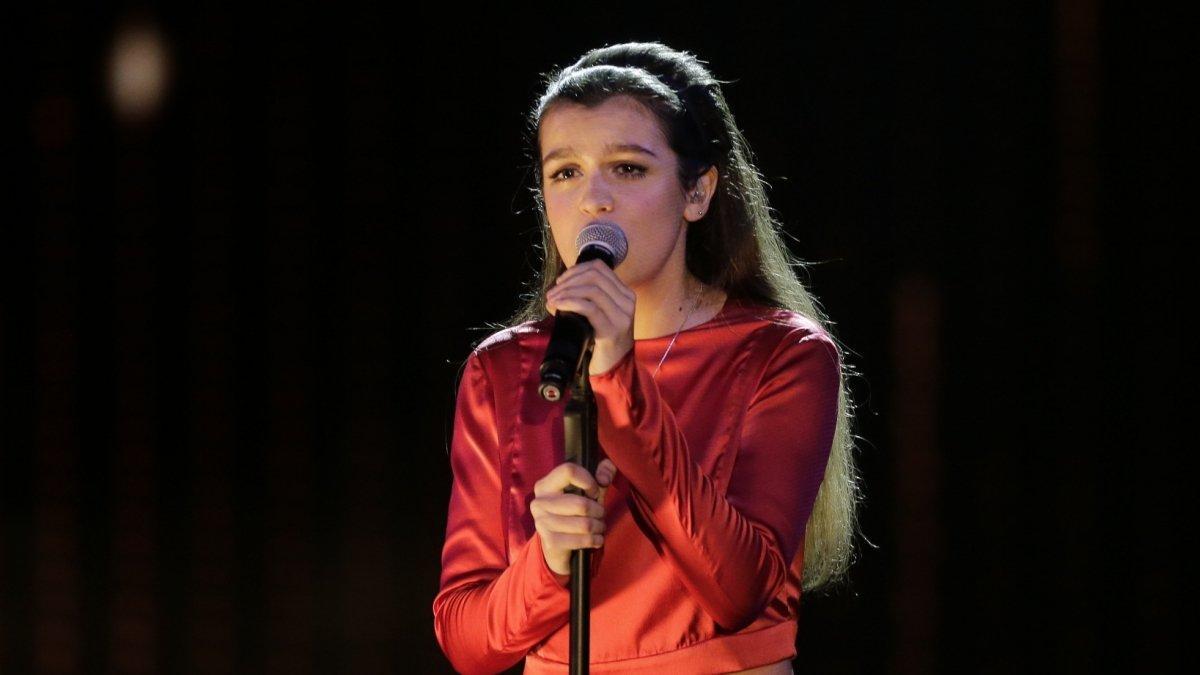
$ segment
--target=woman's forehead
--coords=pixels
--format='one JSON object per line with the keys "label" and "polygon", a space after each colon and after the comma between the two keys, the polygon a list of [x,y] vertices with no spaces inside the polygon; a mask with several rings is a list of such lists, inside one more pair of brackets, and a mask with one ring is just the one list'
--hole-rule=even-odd
{"label": "woman's forehead", "polygon": [[615,96],[592,108],[567,100],[551,107],[543,117],[539,130],[539,144],[545,156],[552,154],[559,156],[565,154],[596,153],[621,146],[634,145],[645,147],[657,153],[666,147],[666,140],[656,117],[636,100],[626,96]]}

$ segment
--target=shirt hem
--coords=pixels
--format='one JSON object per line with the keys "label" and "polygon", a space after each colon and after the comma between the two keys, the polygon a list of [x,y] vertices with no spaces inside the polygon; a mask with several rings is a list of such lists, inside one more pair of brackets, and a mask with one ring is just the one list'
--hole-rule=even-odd
{"label": "shirt hem", "polygon": [[[668,652],[613,661],[589,663],[589,670],[600,673],[658,671],[662,672],[729,673],[765,665],[795,657],[796,621],[785,621],[757,631],[714,637],[699,643]],[[568,664],[547,659],[532,652],[525,657],[524,675],[560,675],[568,672]]]}

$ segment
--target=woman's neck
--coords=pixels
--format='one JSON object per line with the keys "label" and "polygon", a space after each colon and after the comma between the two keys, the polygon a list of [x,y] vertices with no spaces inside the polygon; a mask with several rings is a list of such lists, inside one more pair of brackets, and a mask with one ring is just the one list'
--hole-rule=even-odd
{"label": "woman's neck", "polygon": [[672,289],[643,289],[635,291],[638,295],[633,328],[635,340],[648,339],[674,335],[679,331],[708,321],[720,310],[726,297],[723,291],[707,286],[690,274]]}

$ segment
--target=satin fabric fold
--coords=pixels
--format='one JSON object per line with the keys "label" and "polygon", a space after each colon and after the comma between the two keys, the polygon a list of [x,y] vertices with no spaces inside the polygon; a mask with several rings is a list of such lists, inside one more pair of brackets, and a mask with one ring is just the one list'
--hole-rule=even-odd
{"label": "satin fabric fold", "polygon": [[[606,544],[592,558],[592,665],[599,672],[629,671],[678,651],[676,666],[695,665],[693,672],[728,672],[791,658],[799,604],[805,526],[825,469],[835,424],[840,377],[839,359],[831,338],[815,322],[795,313],[729,301],[713,319],[680,333],[656,380],[650,374],[669,344],[669,337],[635,341],[633,349],[607,372],[589,377],[597,403],[601,455],[611,458],[619,472],[606,497]],[[458,391],[450,453],[453,474],[439,590],[433,604],[436,639],[459,672],[500,672],[533,653],[542,669],[566,664],[568,648],[566,579],[547,568],[528,507],[535,482],[563,460],[562,407],[537,397],[537,370],[553,325],[553,318],[497,332],[468,357]],[[774,631],[764,647],[764,629],[790,622],[793,630]],[[734,647],[755,643],[752,654]],[[757,642],[732,638],[755,633]]]}

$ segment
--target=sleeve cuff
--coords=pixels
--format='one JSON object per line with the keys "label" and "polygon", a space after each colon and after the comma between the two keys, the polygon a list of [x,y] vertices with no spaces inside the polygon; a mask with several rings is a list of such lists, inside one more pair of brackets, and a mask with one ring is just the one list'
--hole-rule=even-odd
{"label": "sleeve cuff", "polygon": [[[570,586],[571,574],[560,575],[548,567],[544,554],[541,550],[540,533],[536,532],[528,543],[529,547],[537,549],[537,556],[540,561],[540,583],[548,585],[557,585],[565,590]],[[599,563],[603,554],[603,547],[592,550],[590,562],[591,574],[593,579],[598,571]]]}
{"label": "sleeve cuff", "polygon": [[612,379],[619,375],[619,371],[623,369],[628,368],[633,359],[634,352],[636,348],[636,341],[631,347],[620,359],[607,370],[601,373],[589,375],[590,381],[594,384],[598,381],[604,381]]}
{"label": "sleeve cuff", "polygon": [[589,376],[589,382],[598,406],[604,410],[602,417],[618,428],[628,428],[633,426],[632,394],[638,366],[634,354],[636,344],[616,363],[610,368],[602,373]]}
{"label": "sleeve cuff", "polygon": [[535,531],[534,535],[527,542],[528,554],[537,558],[536,565],[538,569],[539,587],[555,586],[565,589],[569,584],[570,575],[561,575],[551,570],[546,562],[540,539],[540,533]]}

